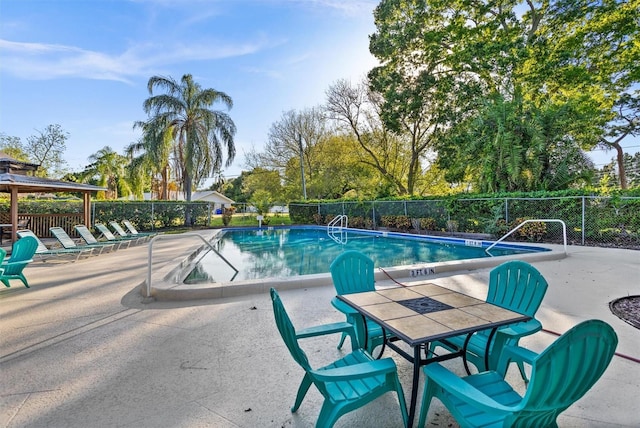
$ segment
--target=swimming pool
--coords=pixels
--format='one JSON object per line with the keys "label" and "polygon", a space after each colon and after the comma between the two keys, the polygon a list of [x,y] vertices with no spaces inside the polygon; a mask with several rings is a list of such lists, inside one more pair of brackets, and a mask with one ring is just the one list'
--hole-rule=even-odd
{"label": "swimming pool", "polygon": [[[358,250],[370,257],[377,268],[382,268],[514,255],[550,251],[546,248],[535,246],[506,244],[493,247],[490,254],[484,251],[492,242],[469,239],[451,238],[351,229],[339,231],[329,235],[327,227],[299,226],[298,227],[230,228],[222,230],[213,240],[214,247],[232,265],[238,269],[237,273],[212,251],[204,251],[184,280],[184,284],[210,283],[290,277],[328,273],[331,262],[342,252],[348,250]],[[435,273],[426,268],[416,268],[410,270],[411,276]]]}

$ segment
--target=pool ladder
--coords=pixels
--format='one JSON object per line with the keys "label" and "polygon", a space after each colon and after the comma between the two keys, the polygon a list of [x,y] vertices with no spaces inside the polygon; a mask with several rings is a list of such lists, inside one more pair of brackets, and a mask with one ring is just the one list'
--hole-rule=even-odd
{"label": "pool ladder", "polygon": [[338,215],[328,223],[327,228],[327,232],[328,236],[336,242],[340,244],[347,244],[347,233],[345,229],[348,227],[348,217],[345,215]]}

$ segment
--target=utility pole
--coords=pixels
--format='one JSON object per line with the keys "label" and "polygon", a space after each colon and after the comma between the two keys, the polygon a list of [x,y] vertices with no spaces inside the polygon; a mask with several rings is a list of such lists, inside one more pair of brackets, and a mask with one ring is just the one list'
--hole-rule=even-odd
{"label": "utility pole", "polygon": [[306,186],[304,170],[304,160],[303,153],[302,138],[300,133],[298,136],[298,141],[300,158],[301,176],[301,180],[304,200],[308,199],[307,198]]}

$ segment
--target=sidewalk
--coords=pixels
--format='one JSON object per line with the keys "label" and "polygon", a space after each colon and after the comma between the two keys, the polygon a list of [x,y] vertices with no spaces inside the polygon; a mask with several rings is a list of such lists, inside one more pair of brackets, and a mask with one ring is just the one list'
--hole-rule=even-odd
{"label": "sidewalk", "polygon": [[[139,287],[146,277],[148,250],[144,245],[70,263],[34,263],[25,270],[32,289],[26,289],[18,283],[0,291],[0,427],[313,427],[321,406],[321,395],[312,388],[296,415],[290,412],[303,372],[289,355],[275,327],[269,296],[265,293],[219,299],[176,302],[149,302],[140,295]],[[533,262],[550,283],[538,317],[548,331],[561,333],[584,319],[599,318],[612,325],[620,338],[617,352],[640,360],[640,331],[610,313],[608,302],[623,296],[640,294],[640,251],[582,247],[569,247],[569,256],[562,260]],[[640,422],[637,406],[640,390],[640,364],[615,356],[607,371],[591,391],[558,418],[560,427],[638,427]],[[328,303],[335,294],[331,285],[280,291],[280,295],[297,328],[344,320]],[[390,394],[340,419],[335,427],[401,427],[398,404]],[[433,282],[481,298],[485,297],[489,268],[433,278]],[[338,358],[338,336],[309,339],[301,342],[314,366]],[[167,266],[181,262],[178,255],[191,249],[172,243],[154,248],[154,256]],[[426,426],[457,426],[443,406],[435,400]],[[411,388],[411,365],[392,351],[386,351],[397,363],[406,396]],[[556,336],[540,333],[520,342],[534,350],[544,349]],[[513,384],[524,386],[515,369],[507,376]],[[446,365],[460,374],[464,373],[459,361],[447,361]]]}

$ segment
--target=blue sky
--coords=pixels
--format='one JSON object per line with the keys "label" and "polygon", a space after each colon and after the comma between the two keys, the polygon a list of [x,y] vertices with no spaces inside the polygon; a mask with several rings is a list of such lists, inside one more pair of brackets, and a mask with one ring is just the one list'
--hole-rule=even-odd
{"label": "blue sky", "polygon": [[[254,147],[259,151],[267,140],[269,128],[286,111],[310,108],[324,103],[326,88],[339,79],[359,80],[377,63],[368,50],[368,36],[375,31],[372,12],[378,2],[367,0],[0,0],[0,132],[25,140],[50,124],[58,124],[70,134],[64,156],[71,171],[80,171],[87,163],[90,155],[107,145],[121,153],[126,146],[140,137],[132,128],[133,121],[146,119],[141,103],[148,97],[146,83],[153,74],[178,78],[190,72],[201,86],[225,92],[234,99],[234,107],[229,113],[237,126],[235,163],[222,172],[227,177],[237,176],[244,167],[244,154]],[[596,151],[593,157],[597,165],[607,163],[616,153]],[[631,154],[640,150],[639,140],[627,140],[622,143]]]}
{"label": "blue sky", "polygon": [[270,126],[289,110],[301,110],[323,104],[327,87],[339,79],[359,80],[377,63],[368,51],[368,35],[374,32],[372,12],[376,1],[328,0],[82,0],[1,0],[0,5],[0,132],[25,139],[55,122],[69,133],[65,158],[71,170],[80,170],[88,163],[87,158],[106,145],[121,153],[124,147],[138,139],[138,131],[132,131],[133,121],[146,119],[141,103],[149,96],[146,85],[150,76],[160,75],[178,78],[190,72],[201,86],[225,92],[233,98],[234,106],[229,112],[237,127],[235,142],[237,154],[234,164],[223,172],[226,177],[237,175],[243,169],[245,153],[253,147],[260,150],[266,141]]}

